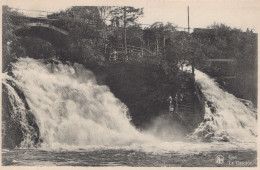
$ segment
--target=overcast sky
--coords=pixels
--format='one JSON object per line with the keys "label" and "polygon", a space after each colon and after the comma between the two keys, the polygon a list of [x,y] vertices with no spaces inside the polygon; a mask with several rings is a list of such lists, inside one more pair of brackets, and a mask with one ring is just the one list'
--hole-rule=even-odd
{"label": "overcast sky", "polygon": [[191,1],[175,0],[104,0],[34,0],[4,0],[3,3],[8,5],[11,7],[37,10],[56,11],[63,10],[72,6],[79,5],[87,5],[91,6],[96,5],[110,6],[115,5],[119,6],[123,5],[139,7],[144,7],[144,16],[139,19],[139,23],[146,24],[151,24],[157,21],[161,21],[165,23],[170,22],[175,24],[181,27],[187,27],[187,5],[190,9],[190,27],[195,28],[199,27],[202,28],[210,25],[214,23],[214,22],[227,24],[229,26],[243,29],[244,31],[247,28],[253,29],[255,32],[259,32],[260,24],[256,21],[260,21],[260,0],[206,0],[195,0]]}

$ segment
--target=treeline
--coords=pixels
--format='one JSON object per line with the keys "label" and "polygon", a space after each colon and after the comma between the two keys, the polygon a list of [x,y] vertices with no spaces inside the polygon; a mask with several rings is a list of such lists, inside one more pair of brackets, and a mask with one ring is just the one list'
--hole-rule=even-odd
{"label": "treeline", "polygon": [[198,28],[197,31],[194,31],[193,36],[198,39],[203,45],[207,47],[206,52],[207,58],[214,59],[228,58],[237,60],[235,67],[233,71],[239,74],[255,74],[257,71],[257,37],[258,35],[251,30],[247,29],[246,33],[241,30],[236,28],[232,28],[223,24],[214,24],[203,30]]}
{"label": "treeline", "polygon": [[[62,49],[56,49],[48,42],[38,39],[34,39],[30,37],[22,38],[14,35],[13,31],[19,27],[23,23],[28,21],[15,18],[14,16],[21,15],[6,6],[3,6],[3,56],[13,56],[28,56],[36,58],[47,58],[52,57],[61,53],[63,59],[68,60],[91,62],[101,62],[108,61],[111,54],[114,50],[121,52],[136,60],[163,60],[179,67],[185,64],[191,64],[199,68],[203,68],[207,67],[207,58],[234,58],[238,60],[235,71],[241,74],[246,74],[256,72],[257,67],[256,63],[257,49],[257,38],[256,34],[249,30],[245,32],[235,28],[231,28],[223,24],[214,24],[205,29],[196,29],[190,34],[184,31],[179,31],[175,28],[178,26],[171,23],[165,24],[158,22],[144,28],[138,22],[138,18],[143,17],[143,9],[131,7],[110,7],[82,6],[72,7],[58,13],[47,16],[49,18],[58,18],[58,20],[48,21],[53,25],[68,31],[69,32],[68,45]],[[127,48],[130,46],[134,46],[138,48],[137,52]]]}

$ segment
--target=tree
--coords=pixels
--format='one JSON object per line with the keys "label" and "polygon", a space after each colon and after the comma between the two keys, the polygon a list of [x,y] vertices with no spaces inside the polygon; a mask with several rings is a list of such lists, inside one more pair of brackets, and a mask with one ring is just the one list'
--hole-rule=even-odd
{"label": "tree", "polygon": [[127,36],[128,34],[127,41],[130,46],[131,45],[139,47],[142,46],[143,32],[142,28],[138,25],[132,25],[134,26],[129,26],[127,29]]}
{"label": "tree", "polygon": [[3,6],[2,10],[2,20],[3,18],[2,25],[3,32],[2,39],[2,71],[6,71],[4,70],[6,69],[8,64],[14,60],[15,60],[16,57],[22,56],[26,53],[19,42],[19,37],[17,37],[14,33],[14,29],[15,31],[18,27],[18,26],[22,21],[15,19],[16,16],[20,16],[22,15],[15,11],[13,11],[7,6]]}
{"label": "tree", "polygon": [[[95,26],[99,26],[101,23],[102,19],[100,17],[98,8],[94,6],[74,6],[66,10],[64,14],[71,13],[73,13],[74,17],[74,20],[78,20],[76,21],[80,22],[87,24],[90,24]],[[62,12],[61,13],[62,15]]]}
{"label": "tree", "polygon": [[166,39],[170,38],[172,33],[178,30],[176,30],[177,25],[173,25],[173,24],[168,22],[164,27],[163,30],[163,42],[164,40],[163,44],[164,48],[166,44],[165,43]]}
{"label": "tree", "polygon": [[104,53],[106,54],[107,52],[106,47],[107,49],[107,45],[106,40],[108,36],[109,31],[108,33],[107,28],[106,21],[111,15],[110,10],[111,12],[112,8],[111,6],[99,6],[101,7],[97,7],[99,14],[100,17],[102,21],[102,28],[101,30],[103,42]]}
{"label": "tree", "polygon": [[171,37],[168,43],[167,43],[165,56],[167,61],[176,65],[179,65],[182,69],[184,65],[191,65],[192,67],[192,73],[194,76],[194,66],[200,67],[199,66],[203,65],[205,62],[206,57],[204,52],[205,48],[205,46],[196,38],[195,38],[186,32],[175,32]]}
{"label": "tree", "polygon": [[157,55],[161,55],[165,52],[166,42],[169,38],[170,39],[176,30],[175,28],[176,26],[171,23],[168,23],[165,25],[164,26],[162,22],[156,22],[149,27],[144,29],[144,40],[146,44],[147,48],[154,51]]}
{"label": "tree", "polygon": [[253,72],[256,72],[257,54],[257,35],[253,33],[254,32],[247,30],[248,31],[244,32],[241,30],[236,28],[232,28],[226,25],[222,24],[217,24],[215,23],[212,25],[208,27],[213,31],[211,31],[213,34],[211,42],[208,44],[215,48],[215,53],[211,56],[214,58],[232,58],[237,60],[236,70],[233,70],[233,73],[229,73],[233,75],[235,71],[237,73],[244,74],[248,74],[250,75],[255,73]]}
{"label": "tree", "polygon": [[163,35],[164,35],[163,30],[164,30],[163,26],[163,23],[161,22],[155,22],[155,23],[151,25],[151,27],[154,31],[156,39],[156,53],[158,56],[159,50],[159,38],[160,40]]}
{"label": "tree", "polygon": [[134,24],[137,20],[139,17],[143,15],[143,8],[139,8],[129,7],[123,6],[125,7],[118,7],[112,10],[111,11],[111,16],[112,14],[111,20],[111,24],[114,25],[115,23],[116,27],[121,27],[119,26],[123,25],[124,31],[123,38],[124,36],[124,41],[125,53],[127,53],[127,43],[126,41],[127,37],[126,32],[126,28],[128,23],[130,24]]}

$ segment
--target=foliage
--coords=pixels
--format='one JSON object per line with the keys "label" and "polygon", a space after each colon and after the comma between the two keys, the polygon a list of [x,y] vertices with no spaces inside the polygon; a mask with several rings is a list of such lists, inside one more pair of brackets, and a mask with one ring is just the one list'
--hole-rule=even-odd
{"label": "foliage", "polygon": [[20,54],[20,55],[24,54],[24,49],[23,49],[19,46],[18,39],[13,33],[13,31],[18,27],[14,24],[15,22],[16,21],[12,19],[12,16],[16,16],[18,15],[17,12],[13,12],[8,6],[3,6],[2,9],[2,20],[3,18],[2,25],[3,32],[2,39],[2,67],[3,65],[2,70],[6,70],[8,64],[16,58],[16,56]]}
{"label": "foliage", "polygon": [[202,42],[204,46],[208,47],[204,53],[211,58],[232,58],[237,60],[237,63],[235,71],[241,74],[252,74],[256,73],[257,67],[256,62],[257,64],[257,35],[251,31],[247,30],[245,33],[240,30],[235,28],[231,28],[223,24],[216,24],[216,23],[208,27],[211,29],[209,34],[206,38],[201,35],[193,35],[197,37],[201,37]]}
{"label": "foliage", "polygon": [[128,45],[133,45],[139,47],[141,47],[142,43],[143,32],[141,27],[139,25],[135,25],[133,26],[129,26],[127,29],[127,36],[128,34],[127,39]]}
{"label": "foliage", "polygon": [[[127,24],[136,24],[137,19],[141,16],[143,15],[143,9],[141,8],[128,7],[124,6],[125,7],[115,7],[110,11],[111,17],[110,22],[111,20],[111,26],[115,26],[117,29],[117,31],[122,29],[121,28],[119,28],[123,26],[122,37],[122,41],[124,45],[124,57],[127,58],[127,44],[128,46],[127,39]],[[119,37],[117,33],[116,35],[115,33],[116,37],[115,39],[118,40]],[[114,42],[111,42],[112,46],[116,46]],[[110,39],[113,40],[114,40],[114,38]]]}
{"label": "foliage", "polygon": [[165,51],[165,46],[167,39],[171,39],[170,38],[175,31],[176,33],[175,25],[168,23],[165,25],[164,26],[162,22],[156,22],[149,27],[148,27],[143,30],[143,40],[146,48],[152,51],[158,56],[159,56],[163,55],[164,49]]}
{"label": "foliage", "polygon": [[167,62],[173,63],[175,65],[179,65],[182,69],[184,65],[192,65],[198,67],[204,63],[206,58],[204,52],[205,47],[203,45],[199,40],[193,37],[189,34],[184,32],[174,32],[176,33],[172,34],[170,39],[168,39],[166,47],[165,57]]}
{"label": "foliage", "polygon": [[12,10],[7,6],[3,6],[3,37],[2,41],[3,47],[2,45],[3,53],[3,70],[7,69],[9,63],[13,61],[18,57],[26,57],[28,56],[34,58],[43,58],[52,57],[56,55],[55,53],[55,49],[54,48],[50,43],[43,40],[31,37],[22,37],[16,36],[15,32],[20,26],[28,21],[27,19],[23,18],[23,15]]}
{"label": "foliage", "polygon": [[[116,7],[114,8],[110,11],[111,17],[110,22],[111,20],[111,25],[118,27],[122,26],[124,23],[125,22],[130,24],[134,24],[137,20],[137,19],[143,15],[143,8],[137,8],[126,6],[128,7]],[[124,8],[125,8],[126,12],[126,20],[124,20]]]}
{"label": "foliage", "polygon": [[[257,104],[257,64],[257,37],[258,35],[251,30],[251,32],[248,28],[246,32],[242,32],[241,30],[227,26],[223,24],[217,24],[215,23],[209,27],[209,29],[199,33],[194,33],[193,36],[199,38],[204,46],[207,47],[204,51],[205,55],[209,58],[228,58],[235,59],[237,63],[231,64],[230,63],[224,64],[220,63],[212,65],[209,67],[204,67],[204,71],[210,75],[219,79],[217,79],[220,84],[238,97],[248,99],[252,101]],[[221,79],[221,77],[227,77],[236,77],[236,79],[226,80]]]}

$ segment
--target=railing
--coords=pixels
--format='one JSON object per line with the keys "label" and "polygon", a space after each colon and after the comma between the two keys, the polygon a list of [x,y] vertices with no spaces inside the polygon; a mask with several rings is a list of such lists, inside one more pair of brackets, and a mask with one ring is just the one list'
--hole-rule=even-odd
{"label": "railing", "polygon": [[[142,47],[138,47],[130,45],[127,45],[127,53],[138,53],[142,55],[144,54],[148,55],[152,55],[152,52],[151,51],[147,49]],[[121,44],[115,44],[118,46],[114,48],[120,52],[123,51],[124,53],[125,47]]]}
{"label": "railing", "polygon": [[47,15],[56,14],[53,12],[46,11],[32,10],[24,9],[12,8],[12,10],[22,14],[25,16],[29,17],[38,18],[46,18],[49,16]]}
{"label": "railing", "polygon": [[[141,56],[146,55],[152,55],[150,53],[144,50],[143,51],[139,49],[135,48],[127,48],[127,54],[140,54]],[[124,53],[125,48],[123,47],[117,47],[116,49],[119,53],[123,52]]]}
{"label": "railing", "polygon": [[231,59],[225,58],[223,59],[208,59],[208,62],[226,62],[231,63],[235,63],[238,61],[235,59]]}
{"label": "railing", "polygon": [[178,107],[185,108],[191,108],[193,106],[189,105],[184,105],[178,104]]}
{"label": "railing", "polygon": [[131,46],[133,45],[127,45],[127,51],[126,49],[127,54],[125,54],[125,49],[121,44],[116,47],[114,47],[114,49],[115,51],[110,54],[109,61],[125,61],[134,60],[139,58],[143,58],[145,56],[151,56],[152,54],[149,50],[141,47]]}
{"label": "railing", "polygon": [[43,27],[50,28],[54,30],[58,31],[63,34],[66,35],[70,34],[66,31],[56,27],[49,24],[42,23],[38,22],[39,23],[28,23],[27,26],[32,27],[39,27],[37,26]]}
{"label": "railing", "polygon": [[[62,15],[60,13],[47,11],[33,10],[25,9],[11,8],[12,11],[15,11],[22,14],[23,15],[27,17],[33,18],[44,19],[57,19],[61,17]],[[63,12],[63,15],[73,17],[74,19],[74,13],[72,12]]]}
{"label": "railing", "polygon": [[195,111],[194,110],[193,106],[182,105],[178,105],[178,108],[175,107],[174,109],[176,110],[174,110],[175,114],[183,113],[187,113],[187,112],[191,113]]}

